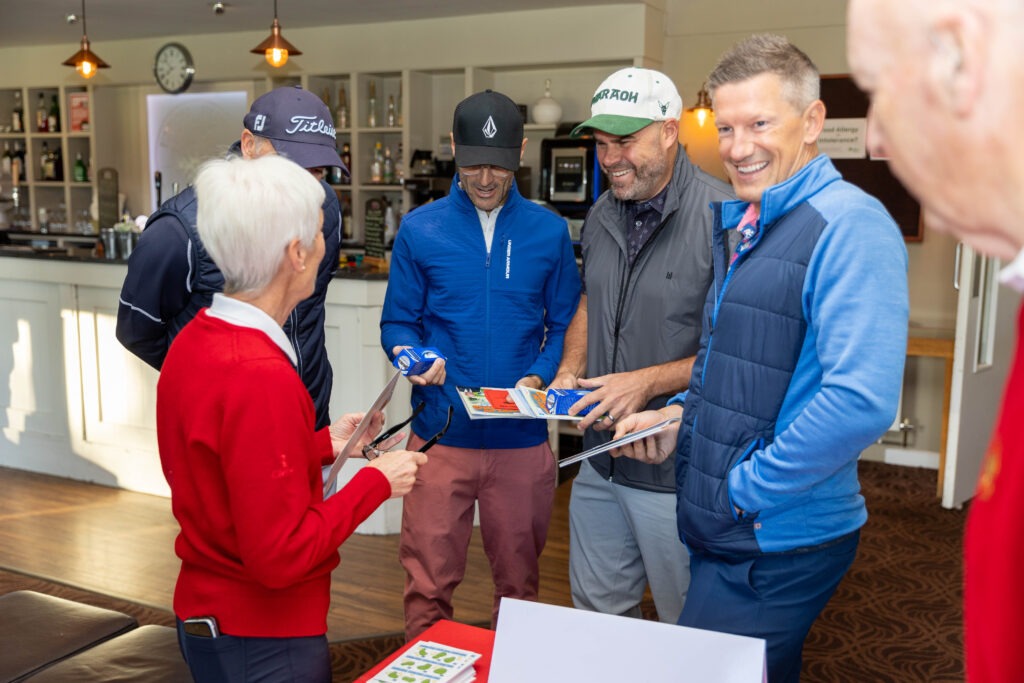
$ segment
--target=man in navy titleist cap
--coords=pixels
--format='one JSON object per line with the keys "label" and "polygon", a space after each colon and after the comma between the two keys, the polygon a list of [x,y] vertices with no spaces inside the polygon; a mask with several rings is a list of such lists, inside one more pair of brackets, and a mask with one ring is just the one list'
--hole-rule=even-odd
{"label": "man in navy titleist cap", "polygon": [[416,485],[404,499],[400,559],[407,574],[404,602],[407,639],[413,640],[438,619],[453,617],[452,593],[463,579],[476,502],[479,506],[480,527],[495,586],[492,620],[496,621],[501,596],[536,600],[539,580],[538,558],[545,544],[554,489],[554,464],[544,420],[491,419],[471,421],[461,406],[456,387],[544,387],[553,377],[561,355],[563,338],[579,298],[579,277],[565,220],[521,197],[514,179],[525,145],[522,116],[507,96],[489,90],[468,97],[456,107],[451,138],[457,171],[449,196],[412,211],[403,221],[395,243],[381,322],[381,344],[391,358],[407,347],[435,347],[445,356],[421,375],[411,376],[413,406],[425,405],[413,422],[409,448],[415,451],[444,425],[449,405],[455,408],[450,428],[431,450],[430,463],[419,470]]}
{"label": "man in navy titleist cap", "polygon": [[[192,186],[166,201],[150,218],[130,259],[119,302],[116,333],[122,345],[159,371],[173,339],[201,308],[211,305],[213,294],[223,290],[223,276],[207,252],[196,230],[197,202]],[[244,118],[241,139],[232,146],[231,152],[249,159],[277,153],[308,169],[322,184],[325,167],[344,167],[337,151],[335,131],[329,109],[319,97],[299,87],[281,87],[256,98]],[[340,248],[340,215],[337,195],[325,184],[323,232],[326,249],[318,270],[314,294],[295,308],[283,328],[296,351],[298,371],[315,403],[318,429],[329,424],[329,404],[333,375],[325,350],[324,303],[327,287],[336,269]]]}

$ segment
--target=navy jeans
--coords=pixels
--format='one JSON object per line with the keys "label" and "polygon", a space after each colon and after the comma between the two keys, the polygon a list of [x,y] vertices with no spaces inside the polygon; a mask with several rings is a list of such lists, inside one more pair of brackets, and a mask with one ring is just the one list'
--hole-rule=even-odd
{"label": "navy jeans", "polygon": [[265,638],[222,635],[216,638],[189,635],[184,632],[180,618],[177,622],[178,641],[184,658],[196,683],[331,683],[330,658],[326,636],[286,638]]}
{"label": "navy jeans", "polygon": [[691,582],[678,625],[766,639],[769,683],[797,683],[800,677],[803,643],[810,628],[833,594],[855,558],[860,532],[856,531],[830,544],[809,550],[765,555],[734,560],[693,553],[690,564]]}

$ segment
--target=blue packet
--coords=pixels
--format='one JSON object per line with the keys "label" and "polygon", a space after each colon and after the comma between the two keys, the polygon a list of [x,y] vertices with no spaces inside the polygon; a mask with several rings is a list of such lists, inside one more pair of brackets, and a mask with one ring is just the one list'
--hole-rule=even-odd
{"label": "blue packet", "polygon": [[437,349],[433,347],[410,347],[402,350],[394,357],[393,364],[403,375],[410,376],[418,375],[427,371],[435,360],[446,360],[445,356]]}
{"label": "blue packet", "polygon": [[[591,392],[589,390],[575,389],[548,389],[546,395],[546,406],[549,413],[557,415],[567,415],[569,408],[585,395]],[[576,417],[583,417],[590,413],[596,404],[591,404],[578,413]]]}

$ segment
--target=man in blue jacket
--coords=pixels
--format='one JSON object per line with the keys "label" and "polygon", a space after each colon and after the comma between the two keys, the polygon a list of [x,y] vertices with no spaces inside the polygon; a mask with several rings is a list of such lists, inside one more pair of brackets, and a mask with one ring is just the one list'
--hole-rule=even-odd
{"label": "man in blue jacket", "polygon": [[[337,196],[323,181],[325,167],[344,167],[336,148],[336,135],[329,109],[317,95],[298,87],[281,87],[256,98],[244,119],[241,139],[232,148],[232,152],[250,158],[279,153],[312,172],[324,185],[325,193],[323,231],[326,250],[318,268],[314,294],[298,304],[283,327],[297,354],[297,369],[316,406],[318,429],[330,424],[329,407],[333,375],[325,348],[324,305],[327,288],[337,268],[340,246],[340,214]],[[213,294],[223,290],[223,277],[196,233],[197,202],[192,186],[167,200],[149,219],[130,260],[120,296],[116,332],[117,338],[127,349],[159,371],[173,339],[201,308],[211,305]]]}
{"label": "man in blue jacket", "polygon": [[[715,204],[714,279],[705,304],[703,335],[686,397],[678,397],[662,410],[633,415],[620,422],[616,436],[680,414],[677,399],[684,400],[677,443],[673,432],[651,438],[620,453],[649,463],[663,460],[675,451],[680,538],[691,553],[691,586],[678,623],[767,639],[768,681],[784,683],[800,679],[802,641],[854,560],[861,527],[868,517],[860,491],[856,461],[893,421],[902,379],[907,337],[907,254],[899,230],[880,202],[843,180],[828,158],[817,152],[826,109],[819,98],[819,74],[811,59],[780,36],[754,36],[739,43],[724,55],[708,79],[718,125],[720,153],[739,200]],[[726,234],[737,229],[742,239],[734,250],[727,249]]]}
{"label": "man in blue jacket", "polygon": [[512,99],[490,90],[470,96],[456,107],[451,138],[457,169],[449,196],[413,211],[403,221],[395,242],[381,322],[381,344],[392,359],[403,347],[436,347],[445,357],[420,376],[411,376],[413,406],[425,405],[413,422],[408,448],[415,451],[443,425],[449,406],[456,407],[449,430],[431,450],[431,465],[420,470],[415,488],[404,498],[400,558],[407,575],[404,599],[407,637],[411,640],[439,619],[452,617],[451,595],[464,576],[475,502],[479,505],[481,533],[495,585],[493,619],[496,623],[500,597],[536,600],[539,577],[538,559],[546,540],[555,483],[554,462],[544,420],[497,419],[470,421],[456,393],[456,386],[542,388],[554,377],[562,351],[564,335],[579,301],[579,276],[565,220],[521,197],[514,180],[526,144],[522,118]]}

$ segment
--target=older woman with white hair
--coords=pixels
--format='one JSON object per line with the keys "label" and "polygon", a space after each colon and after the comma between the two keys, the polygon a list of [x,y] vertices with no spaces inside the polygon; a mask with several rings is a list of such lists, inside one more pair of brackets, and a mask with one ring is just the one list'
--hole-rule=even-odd
{"label": "older woman with white hair", "polygon": [[[157,423],[161,462],[171,489],[173,512],[181,527],[175,549],[182,563],[173,598],[181,649],[196,681],[330,681],[331,672],[325,632],[332,571],[339,563],[338,546],[386,499],[407,494],[426,455],[392,450],[369,462],[335,495],[323,500],[321,467],[337,458],[362,415],[346,415],[328,428],[316,431],[314,405],[296,370],[296,355],[281,327],[296,304],[312,294],[317,267],[325,250],[321,227],[324,190],[308,171],[283,157],[267,156],[252,160],[236,159],[212,161],[203,166],[196,180],[199,235],[225,277],[225,288],[181,332],[170,348],[158,382]],[[381,428],[383,415],[373,415],[367,441]]]}

